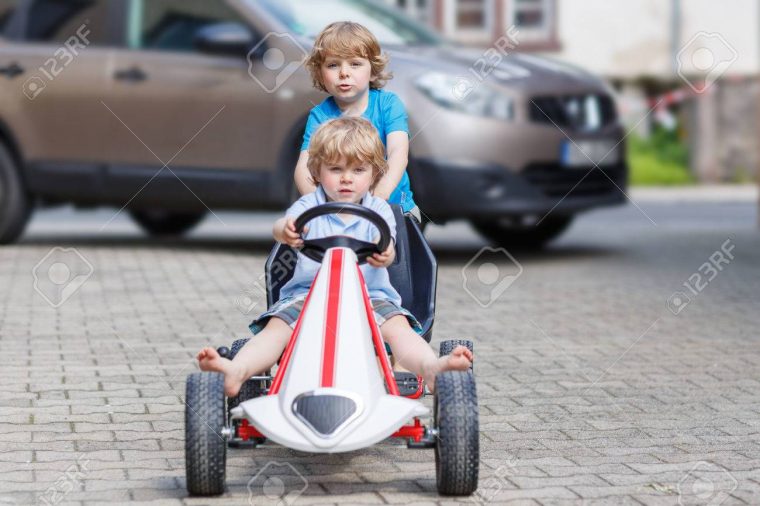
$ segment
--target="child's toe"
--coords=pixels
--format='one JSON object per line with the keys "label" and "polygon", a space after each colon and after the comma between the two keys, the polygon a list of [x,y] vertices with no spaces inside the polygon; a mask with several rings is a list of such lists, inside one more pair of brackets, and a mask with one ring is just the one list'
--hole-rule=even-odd
{"label": "child's toe", "polygon": [[457,356],[464,356],[468,358],[469,359],[471,359],[472,355],[472,354],[468,348],[462,345],[458,345],[452,352],[451,354]]}

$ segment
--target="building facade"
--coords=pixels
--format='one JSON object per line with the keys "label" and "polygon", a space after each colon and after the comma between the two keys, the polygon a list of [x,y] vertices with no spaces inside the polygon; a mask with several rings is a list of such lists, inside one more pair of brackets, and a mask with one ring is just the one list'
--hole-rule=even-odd
{"label": "building facade", "polygon": [[400,8],[418,20],[432,27],[447,37],[466,44],[486,46],[503,35],[507,27],[514,26],[520,30],[524,50],[559,50],[557,35],[557,0],[386,0],[387,2]]}
{"label": "building facade", "polygon": [[576,65],[609,79],[616,86],[623,121],[645,136],[653,122],[671,115],[676,115],[689,141],[692,172],[702,181],[733,181],[754,178],[760,174],[760,148],[757,139],[760,128],[760,4],[755,0],[732,0],[728,3],[709,0],[386,0],[435,29],[446,37],[470,45],[487,47],[513,26],[517,31],[517,50],[540,54]]}

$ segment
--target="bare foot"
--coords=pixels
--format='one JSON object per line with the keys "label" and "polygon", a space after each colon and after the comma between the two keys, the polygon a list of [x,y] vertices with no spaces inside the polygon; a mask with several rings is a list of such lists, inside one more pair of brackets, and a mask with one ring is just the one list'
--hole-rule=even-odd
{"label": "bare foot", "polygon": [[220,372],[224,374],[224,387],[226,396],[232,397],[237,395],[244,381],[247,379],[245,370],[241,370],[235,363],[228,359],[221,357],[215,349],[211,347],[204,347],[197,355],[199,366],[202,371],[207,371]]}
{"label": "bare foot", "polygon": [[459,345],[448,355],[438,358],[425,367],[423,377],[427,386],[431,393],[434,392],[435,382],[436,375],[442,372],[453,370],[467,370],[470,366],[474,358],[473,354],[466,346]]}

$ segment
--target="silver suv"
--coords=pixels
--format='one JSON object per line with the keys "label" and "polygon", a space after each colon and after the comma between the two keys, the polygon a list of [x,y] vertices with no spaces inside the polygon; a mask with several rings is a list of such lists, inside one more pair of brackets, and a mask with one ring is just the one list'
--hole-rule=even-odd
{"label": "silver suv", "polygon": [[400,96],[408,108],[411,136],[409,173],[416,200],[427,218],[437,223],[466,218],[487,237],[503,245],[538,246],[560,234],[579,211],[623,202],[627,175],[620,127],[610,91],[601,80],[581,70],[538,57],[513,53],[506,38],[485,52],[455,46],[378,1],[363,0],[0,0],[0,243],[18,238],[34,206],[69,202],[79,206],[123,206],[151,234],[179,234],[195,226],[210,209],[283,209],[295,196],[293,172],[308,111],[325,97],[314,89],[302,62],[316,35],[328,22],[340,19],[359,21],[375,33],[390,56],[395,78],[386,86]]}

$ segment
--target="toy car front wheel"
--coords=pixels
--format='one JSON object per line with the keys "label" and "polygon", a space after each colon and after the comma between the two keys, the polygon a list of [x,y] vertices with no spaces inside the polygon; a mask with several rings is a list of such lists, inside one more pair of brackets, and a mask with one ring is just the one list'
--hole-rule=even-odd
{"label": "toy car front wheel", "polygon": [[221,373],[211,372],[202,372],[189,375],[186,381],[185,429],[186,483],[188,492],[192,495],[217,495],[224,493],[226,464],[226,441],[222,435],[225,424],[225,410],[224,377]]}
{"label": "toy car front wheel", "polygon": [[[473,352],[473,342],[470,340],[445,340],[440,343],[439,354],[440,357],[450,354],[456,347],[461,345],[466,347],[470,352]],[[474,370],[473,369],[473,364],[470,365],[470,371]]]}
{"label": "toy car front wheel", "polygon": [[438,432],[435,453],[437,490],[441,495],[469,496],[477,489],[479,469],[479,426],[476,387],[473,374],[468,371],[447,371],[436,376],[434,408],[435,426]]}

